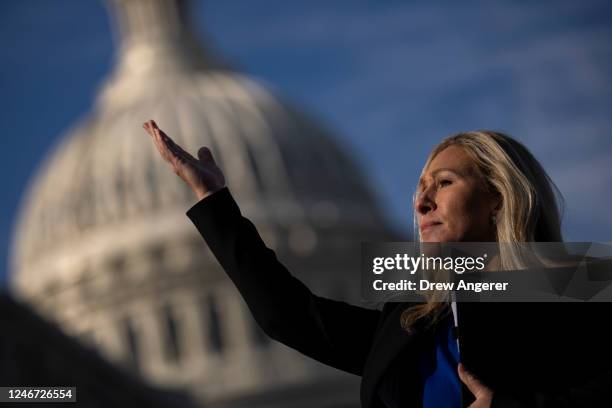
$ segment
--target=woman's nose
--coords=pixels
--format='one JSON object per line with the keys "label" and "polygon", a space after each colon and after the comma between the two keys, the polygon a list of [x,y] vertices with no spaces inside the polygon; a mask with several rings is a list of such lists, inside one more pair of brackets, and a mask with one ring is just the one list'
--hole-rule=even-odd
{"label": "woman's nose", "polygon": [[415,202],[415,208],[417,212],[421,215],[423,215],[431,211],[435,210],[436,206],[435,202],[430,196],[430,192],[428,190],[418,193]]}

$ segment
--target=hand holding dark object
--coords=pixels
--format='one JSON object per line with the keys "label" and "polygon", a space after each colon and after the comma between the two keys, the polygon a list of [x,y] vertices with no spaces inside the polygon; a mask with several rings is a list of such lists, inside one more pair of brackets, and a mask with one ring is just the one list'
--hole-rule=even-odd
{"label": "hand holding dark object", "polygon": [[152,138],[162,158],[171,165],[173,172],[179,176],[196,194],[199,200],[219,190],[225,186],[225,179],[221,169],[217,166],[210,150],[206,147],[201,147],[198,152],[198,159],[197,159],[177,145],[172,139],[161,130],[153,120],[149,120],[143,124],[143,127]]}

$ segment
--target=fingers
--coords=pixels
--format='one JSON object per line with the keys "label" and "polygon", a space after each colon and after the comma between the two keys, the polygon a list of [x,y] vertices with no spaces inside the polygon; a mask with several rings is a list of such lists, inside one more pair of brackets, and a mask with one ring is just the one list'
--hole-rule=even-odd
{"label": "fingers", "polygon": [[199,149],[197,154],[199,159],[202,163],[211,163],[216,165],[214,158],[210,149],[204,146]]}
{"label": "fingers", "polygon": [[150,120],[142,126],[152,135],[158,149],[163,158],[175,165],[182,162],[193,164],[197,164],[197,160],[190,154],[184,150],[178,145],[166,134],[161,130],[153,120]]}
{"label": "fingers", "polygon": [[152,125],[152,121],[151,120],[144,123],[143,127],[152,138],[155,145],[161,156],[167,161],[171,162],[171,152],[169,152],[167,148],[159,139],[156,134]]}
{"label": "fingers", "polygon": [[158,128],[153,120],[153,129],[158,135],[161,141],[166,144],[170,151],[174,153],[178,156],[182,157],[185,159],[195,161],[195,158],[190,154],[173,141],[164,131]]}
{"label": "fingers", "polygon": [[458,373],[461,380],[475,397],[479,397],[487,395],[491,393],[491,390],[483,384],[472,374],[465,367],[462,363],[459,363],[458,369]]}
{"label": "fingers", "polygon": [[476,384],[477,380],[472,374],[465,369],[465,366],[461,363],[459,363],[458,368],[458,373],[460,378],[463,383],[465,383],[469,390],[474,394],[474,388]]}
{"label": "fingers", "polygon": [[189,163],[193,165],[197,165],[198,161],[189,153],[183,149],[170,138],[167,134],[157,127],[154,121],[153,123],[154,131],[158,138],[176,158],[185,162]]}

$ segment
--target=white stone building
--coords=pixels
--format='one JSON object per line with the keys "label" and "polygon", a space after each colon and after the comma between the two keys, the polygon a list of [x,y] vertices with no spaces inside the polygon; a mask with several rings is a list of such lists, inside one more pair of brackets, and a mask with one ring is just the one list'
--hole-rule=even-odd
{"label": "white stone building", "polygon": [[12,250],[12,287],[18,296],[69,333],[100,349],[109,360],[129,366],[154,384],[185,388],[206,406],[242,407],[358,407],[359,379],[311,360],[263,335],[238,294],[184,213],[196,200],[194,194],[186,188],[161,159],[140,124],[152,117],[179,143],[194,154],[201,145],[210,146],[244,214],[254,222],[267,243],[292,272],[318,294],[359,304],[359,266],[360,242],[398,239],[385,223],[362,173],[351,157],[320,124],[250,78],[230,68],[197,41],[188,23],[186,6],[181,0],[113,0],[110,5],[119,40],[116,66],[101,88],[94,110],[67,133],[41,167],[24,197]]}

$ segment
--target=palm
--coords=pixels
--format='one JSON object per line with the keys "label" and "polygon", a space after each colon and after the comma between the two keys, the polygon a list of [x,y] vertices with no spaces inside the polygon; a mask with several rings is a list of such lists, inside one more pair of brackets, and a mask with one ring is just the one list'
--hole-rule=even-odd
{"label": "palm", "polygon": [[154,121],[148,121],[143,126],[147,132],[151,135],[160,154],[171,166],[174,173],[178,175],[181,179],[193,189],[200,198],[223,187],[225,183],[225,180],[222,172],[215,162],[211,152],[208,148],[204,147],[199,150],[198,154],[199,160],[184,150],[160,129],[157,126]]}

